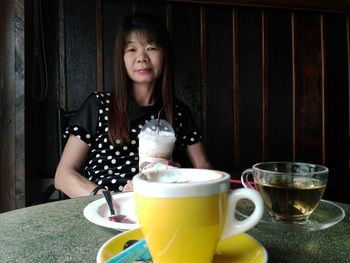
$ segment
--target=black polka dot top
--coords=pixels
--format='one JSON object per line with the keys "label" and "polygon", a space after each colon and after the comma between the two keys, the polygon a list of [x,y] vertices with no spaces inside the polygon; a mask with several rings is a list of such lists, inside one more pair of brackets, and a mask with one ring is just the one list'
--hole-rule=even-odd
{"label": "black polka dot top", "polygon": [[[129,117],[130,121],[129,142],[125,144],[121,144],[117,138],[115,146],[111,144],[108,134],[108,114],[110,103],[110,93],[100,92],[92,92],[79,109],[72,124],[66,129],[64,137],[67,139],[70,133],[80,139],[90,146],[87,158],[83,169],[85,177],[99,185],[101,185],[112,191],[122,191],[124,186],[134,175],[138,173],[138,134],[145,123],[157,117],[162,105],[159,101],[151,106],[140,106],[132,99],[129,100]],[[192,117],[190,110],[181,100],[175,99],[174,129],[176,136],[176,142],[174,151],[179,155],[184,154],[185,150],[188,146],[199,142],[201,138],[199,131]],[[162,112],[160,117],[166,119],[164,112]]]}

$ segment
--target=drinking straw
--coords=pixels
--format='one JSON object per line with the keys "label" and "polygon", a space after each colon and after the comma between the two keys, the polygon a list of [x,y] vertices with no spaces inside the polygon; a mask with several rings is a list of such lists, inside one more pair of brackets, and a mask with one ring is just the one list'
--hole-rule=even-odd
{"label": "drinking straw", "polygon": [[107,261],[105,262],[110,263],[130,263],[140,258],[140,256],[148,255],[149,255],[148,250],[145,239],[140,240],[129,247],[118,254],[114,256]]}

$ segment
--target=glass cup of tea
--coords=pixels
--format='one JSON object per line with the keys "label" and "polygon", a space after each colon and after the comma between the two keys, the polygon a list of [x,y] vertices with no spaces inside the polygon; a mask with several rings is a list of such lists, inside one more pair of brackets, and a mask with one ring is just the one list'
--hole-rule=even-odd
{"label": "glass cup of tea", "polygon": [[[212,262],[218,242],[222,239],[244,232],[255,226],[261,219],[264,209],[264,204],[260,194],[256,191],[242,188],[230,192],[230,175],[226,173],[212,170],[189,168],[180,168],[178,169],[148,171],[137,175],[133,178],[135,206],[139,224],[154,262],[161,263],[189,262],[204,263]],[[253,202],[255,207],[253,212],[247,219],[240,221],[235,218],[236,203],[242,199],[248,199]]]}
{"label": "glass cup of tea", "polygon": [[285,221],[297,223],[302,223],[306,221],[319,204],[325,190],[328,178],[328,168],[320,165],[314,164],[294,162],[266,162],[253,165],[253,167],[244,171],[241,176],[241,181],[245,188],[253,188],[248,176],[252,175],[254,179],[255,187],[262,195],[266,208],[272,218],[277,221]]}

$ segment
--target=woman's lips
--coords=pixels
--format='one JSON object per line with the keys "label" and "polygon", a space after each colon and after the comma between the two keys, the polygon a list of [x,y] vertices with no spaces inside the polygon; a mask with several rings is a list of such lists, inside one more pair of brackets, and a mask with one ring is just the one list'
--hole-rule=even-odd
{"label": "woman's lips", "polygon": [[137,73],[142,74],[148,74],[151,70],[152,69],[145,68],[143,69],[136,70]]}

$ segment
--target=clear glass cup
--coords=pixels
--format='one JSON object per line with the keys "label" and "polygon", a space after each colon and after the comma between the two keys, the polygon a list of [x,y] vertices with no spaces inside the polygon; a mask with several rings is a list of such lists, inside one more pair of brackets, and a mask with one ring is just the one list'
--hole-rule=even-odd
{"label": "clear glass cup", "polygon": [[139,169],[141,173],[146,166],[152,163],[161,162],[165,160],[171,160],[176,139],[175,134],[173,128],[170,123],[162,119],[153,119],[144,125],[140,132],[139,137]]}
{"label": "clear glass cup", "polygon": [[305,222],[316,208],[320,202],[326,187],[328,178],[328,168],[320,165],[314,164],[294,162],[267,162],[255,164],[252,168],[243,171],[241,178],[242,184],[247,188],[253,188],[248,179],[250,175],[253,175],[255,185],[255,189],[259,191],[263,198],[265,206],[272,218],[278,221]]}

